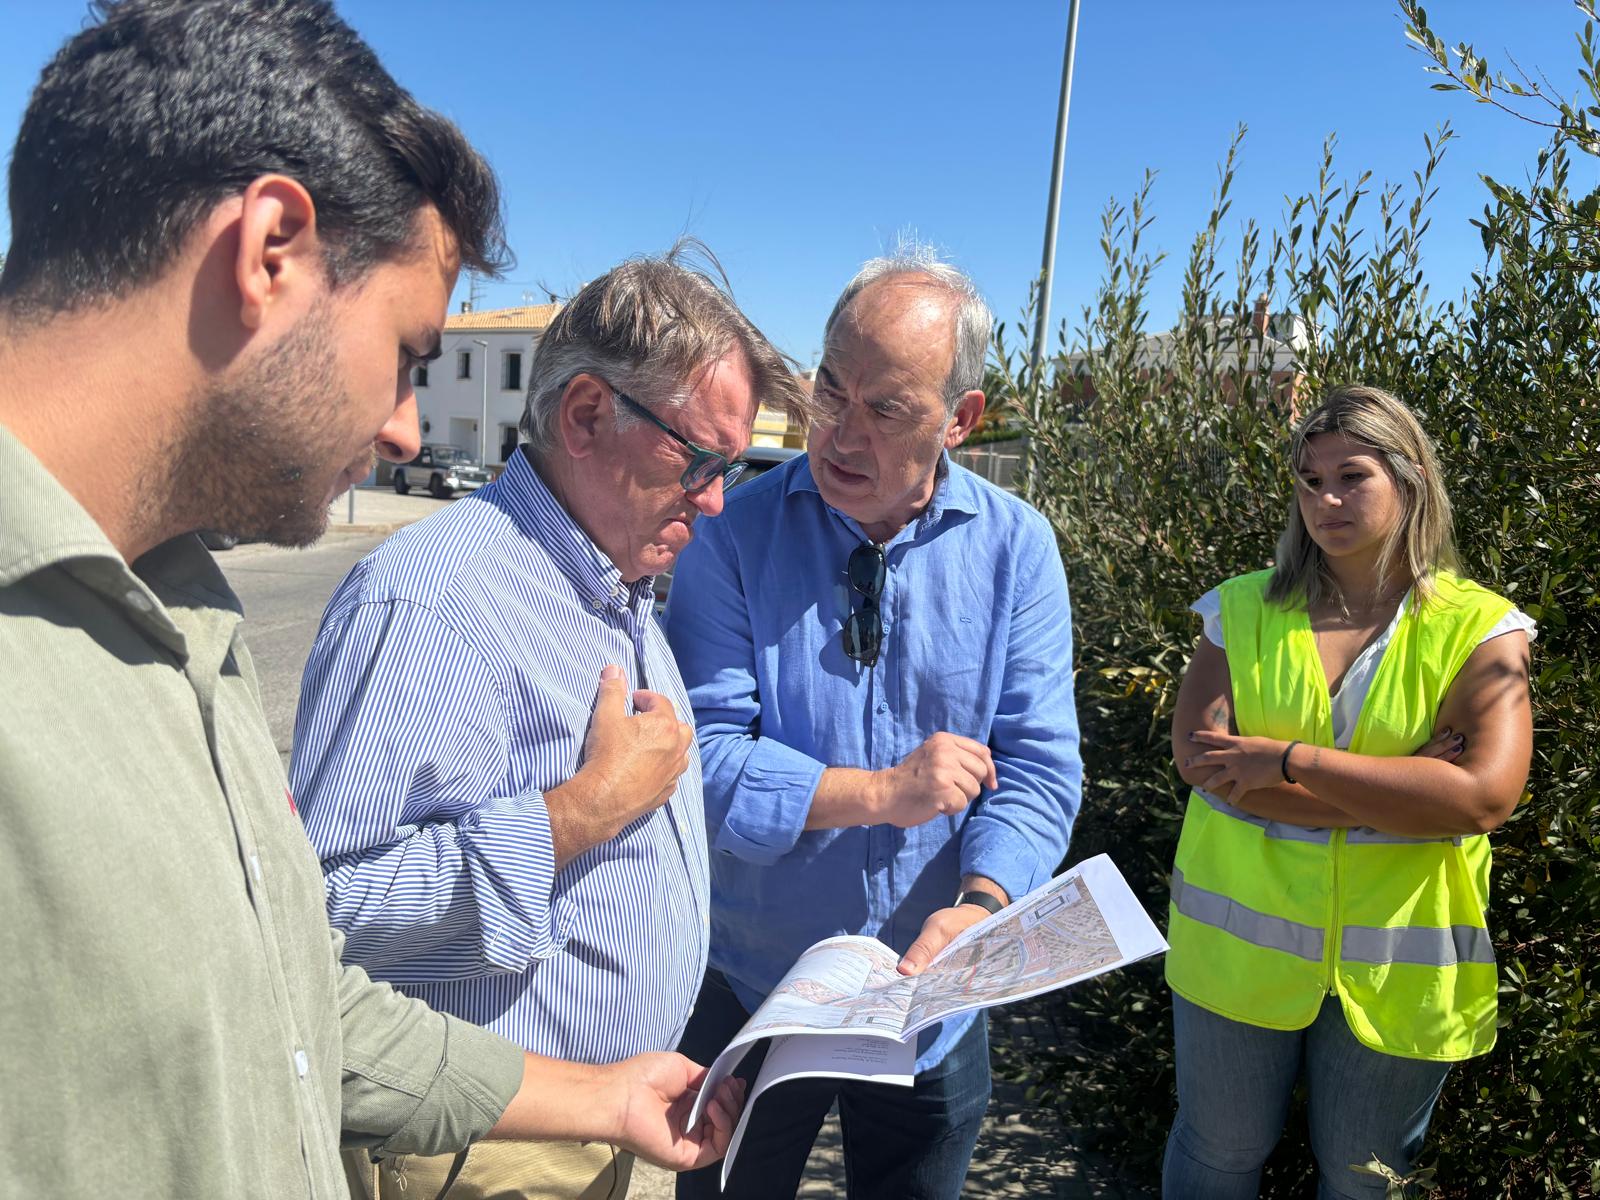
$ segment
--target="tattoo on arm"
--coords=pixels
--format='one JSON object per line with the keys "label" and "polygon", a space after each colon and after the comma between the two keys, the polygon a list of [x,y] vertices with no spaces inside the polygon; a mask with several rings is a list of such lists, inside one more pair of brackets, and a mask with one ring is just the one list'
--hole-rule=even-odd
{"label": "tattoo on arm", "polygon": [[1223,702],[1219,701],[1209,713],[1208,718],[1212,728],[1225,732],[1229,729],[1229,714],[1227,706]]}
{"label": "tattoo on arm", "polygon": [[1310,764],[1313,770],[1317,769],[1320,765],[1321,746],[1313,747],[1313,757]]}

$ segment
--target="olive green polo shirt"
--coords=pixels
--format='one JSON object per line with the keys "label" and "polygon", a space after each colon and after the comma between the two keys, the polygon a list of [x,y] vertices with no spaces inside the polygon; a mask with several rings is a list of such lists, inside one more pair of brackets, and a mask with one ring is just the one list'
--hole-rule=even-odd
{"label": "olive green polo shirt", "polygon": [[293,810],[240,629],[240,604],[195,536],[156,547],[130,569],[86,512],[9,432],[0,425],[0,1131],[0,1196],[345,1197],[339,1142],[395,1154],[452,1151],[487,1132],[521,1083],[523,1052],[497,1036],[431,1010],[339,962],[342,939],[326,922],[322,873]]}

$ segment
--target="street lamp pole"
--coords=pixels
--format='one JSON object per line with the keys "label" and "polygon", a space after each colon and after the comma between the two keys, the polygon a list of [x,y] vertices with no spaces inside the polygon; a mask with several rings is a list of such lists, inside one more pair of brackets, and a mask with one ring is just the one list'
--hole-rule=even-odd
{"label": "street lamp pole", "polygon": [[487,468],[486,438],[487,434],[487,389],[489,369],[489,344],[484,339],[471,339],[475,344],[484,348],[484,358],[482,376],[482,400],[479,430],[480,451],[479,466]]}
{"label": "street lamp pole", "polygon": [[1070,4],[1065,44],[1053,164],[1041,274],[1041,284],[1031,359],[1034,388],[1034,416],[1038,416],[1037,401],[1047,333],[1064,164],[1064,155],[1074,63],[1079,0],[1070,0]]}

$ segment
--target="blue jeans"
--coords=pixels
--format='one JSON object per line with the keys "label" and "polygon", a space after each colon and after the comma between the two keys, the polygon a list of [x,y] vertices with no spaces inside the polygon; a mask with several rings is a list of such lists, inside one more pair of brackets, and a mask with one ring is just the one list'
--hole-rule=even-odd
{"label": "blue jeans", "polygon": [[[775,1200],[796,1195],[815,1138],[834,1101],[838,1099],[849,1200],[958,1200],[988,1101],[991,1087],[986,1021],[981,1015],[940,1064],[917,1075],[913,1087],[822,1079],[794,1080],[771,1088],[756,1102],[725,1192],[718,1192],[721,1164],[677,1176],[677,1200]],[[678,1050],[696,1061],[709,1066],[749,1017],[719,972],[709,970]],[[735,1073],[752,1081],[765,1051],[758,1045]]]}
{"label": "blue jeans", "polygon": [[1167,1141],[1163,1170],[1163,1197],[1167,1200],[1251,1200],[1258,1195],[1262,1165],[1280,1138],[1294,1086],[1303,1069],[1308,1083],[1311,1144],[1317,1161],[1319,1198],[1385,1196],[1383,1180],[1348,1169],[1375,1156],[1402,1175],[1411,1171],[1450,1064],[1415,1060],[1376,1052],[1360,1044],[1351,1034],[1337,998],[1328,997],[1311,1027],[1290,1033],[1251,1026],[1213,1013],[1173,995],[1179,1110]]}

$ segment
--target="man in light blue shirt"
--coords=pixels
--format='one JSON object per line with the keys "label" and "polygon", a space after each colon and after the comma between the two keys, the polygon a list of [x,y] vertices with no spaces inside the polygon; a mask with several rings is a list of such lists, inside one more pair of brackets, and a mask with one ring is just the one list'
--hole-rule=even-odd
{"label": "man in light blue shirt", "polygon": [[[330,602],[305,672],[290,774],[306,829],[323,862],[330,919],[347,934],[346,957],[442,1011],[482,1023],[528,1049],[597,1064],[677,1044],[701,980],[706,954],[707,872],[700,771],[684,688],[653,611],[652,576],[671,565],[699,515],[715,515],[750,437],[759,397],[779,406],[804,401],[783,360],[710,278],[670,258],[631,260],[585,286],[546,329],[531,365],[523,447],[496,482],[392,538],[357,565]],[[452,1195],[557,1197],[626,1194],[628,1160],[596,1146],[474,1147]],[[438,1195],[451,1162],[432,1158],[380,1174],[383,1195]]]}
{"label": "man in light blue shirt", "polygon": [[[712,880],[710,971],[680,1049],[710,1062],[808,945],[839,933],[875,935],[902,953],[901,971],[915,974],[957,933],[1049,879],[1064,856],[1081,786],[1066,580],[1051,527],[1035,510],[949,461],[983,412],[982,372],[992,318],[967,277],[916,250],[868,264],[847,287],[829,318],[815,396],[821,414],[805,455],[732,494],[721,517],[704,525],[677,569],[665,623],[694,707],[704,772]],[[915,1087],[805,1080],[778,1086],[755,1108],[727,1195],[768,1198],[793,1194],[822,1117],[838,1097],[852,1195],[898,1200],[958,1197],[989,1094],[986,1027],[981,1016],[948,1021],[920,1038]],[[717,1171],[679,1176],[679,1197],[716,1195]]]}

